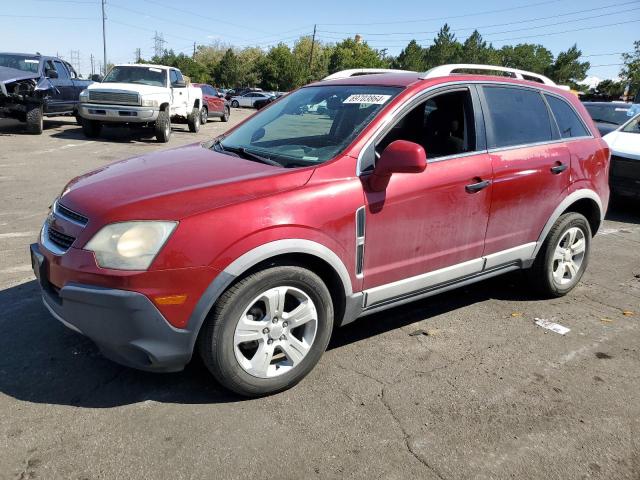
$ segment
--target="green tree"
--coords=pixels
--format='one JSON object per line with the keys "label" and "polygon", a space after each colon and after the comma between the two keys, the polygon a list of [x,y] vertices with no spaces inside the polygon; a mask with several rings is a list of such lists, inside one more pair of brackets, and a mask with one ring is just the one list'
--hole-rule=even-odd
{"label": "green tree", "polygon": [[328,70],[330,49],[320,42],[316,41],[313,44],[313,56],[310,68],[309,63],[311,58],[312,44],[312,38],[309,36],[303,36],[296,41],[292,50],[293,55],[297,64],[304,68],[305,74],[301,81],[305,83],[312,81],[321,79],[328,75]]}
{"label": "green tree", "polygon": [[254,87],[261,83],[261,77],[259,69],[260,62],[264,58],[265,54],[263,50],[257,47],[248,47],[237,53],[239,65],[239,84],[243,86]]}
{"label": "green tree", "polygon": [[300,85],[305,72],[304,66],[298,63],[288,46],[283,43],[281,43],[276,46],[271,48],[268,54],[261,60],[259,68],[262,80],[262,87],[269,90],[274,90],[281,91],[290,89]]}
{"label": "green tree", "polygon": [[630,87],[629,91],[631,95],[637,95],[640,91],[640,40],[634,42],[634,51],[630,53],[626,53],[622,55],[624,64],[620,72],[620,75]]}
{"label": "green tree", "polygon": [[393,68],[415,71],[423,71],[427,69],[425,54],[425,49],[420,46],[415,40],[411,40],[408,45],[404,48],[392,64]]}
{"label": "green tree", "polygon": [[449,25],[445,23],[434,39],[433,44],[427,49],[426,56],[426,69],[445,64],[460,63],[462,52],[462,46],[450,29]]}
{"label": "green tree", "polygon": [[478,31],[476,29],[465,41],[462,46],[461,57],[462,63],[482,64],[495,65],[500,63],[500,59],[499,55],[492,45],[486,42]]}
{"label": "green tree", "polygon": [[381,58],[380,52],[370,47],[367,43],[348,38],[339,43],[334,47],[330,57],[328,68],[330,74],[341,70],[357,68],[384,68],[389,66],[389,62]]}
{"label": "green tree", "polygon": [[517,68],[543,74],[553,64],[553,53],[541,45],[531,44],[519,44],[515,46],[505,46],[500,49],[499,53],[501,60],[501,65],[506,67]]}
{"label": "green tree", "polygon": [[609,98],[618,100],[623,94],[626,86],[625,82],[621,81],[616,81],[609,79],[607,79],[602,81],[597,85],[595,90],[599,93],[604,95]]}
{"label": "green tree", "polygon": [[237,56],[231,48],[229,48],[218,63],[213,70],[213,74],[214,82],[217,86],[229,88],[237,87],[240,80],[240,63]]}
{"label": "green tree", "polygon": [[554,63],[547,68],[545,72],[548,76],[556,82],[562,85],[576,84],[577,82],[582,80],[586,77],[586,73],[590,66],[590,62],[579,62],[582,52],[578,49],[576,44],[564,52],[560,52],[556,58]]}

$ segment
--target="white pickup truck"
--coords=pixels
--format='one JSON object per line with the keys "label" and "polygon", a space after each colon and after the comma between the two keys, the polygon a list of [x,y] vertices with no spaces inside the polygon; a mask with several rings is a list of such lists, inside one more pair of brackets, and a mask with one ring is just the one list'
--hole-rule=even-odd
{"label": "white pickup truck", "polygon": [[191,132],[197,132],[200,127],[202,100],[202,89],[188,85],[179,69],[165,66],[144,64],[115,65],[100,83],[94,83],[80,93],[80,100],[78,111],[82,121],[83,132],[88,137],[98,137],[104,124],[130,126],[148,126],[153,127],[158,142],[168,142],[171,134],[171,122],[187,123]]}

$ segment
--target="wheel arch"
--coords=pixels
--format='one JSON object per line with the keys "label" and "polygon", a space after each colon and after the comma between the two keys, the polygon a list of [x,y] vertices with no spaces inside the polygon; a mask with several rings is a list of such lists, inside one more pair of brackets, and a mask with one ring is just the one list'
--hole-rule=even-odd
{"label": "wheel arch", "polygon": [[347,301],[353,294],[351,280],[347,269],[341,259],[334,252],[324,245],[310,240],[298,239],[287,239],[266,243],[247,252],[235,260],[228,266],[211,282],[198,302],[189,320],[188,328],[193,334],[191,338],[194,346],[202,326],[207,316],[221,295],[230,287],[238,281],[250,274],[267,267],[273,266],[294,265],[306,268],[319,276],[328,288],[334,303],[335,319],[334,327],[340,325],[347,309]]}
{"label": "wheel arch", "polygon": [[585,216],[589,222],[592,231],[592,235],[595,235],[604,219],[604,214],[603,205],[600,197],[595,191],[588,189],[579,189],[568,195],[558,206],[548,220],[539,236],[532,258],[534,258],[544,243],[551,229],[559,217],[568,212],[574,212],[579,213]]}

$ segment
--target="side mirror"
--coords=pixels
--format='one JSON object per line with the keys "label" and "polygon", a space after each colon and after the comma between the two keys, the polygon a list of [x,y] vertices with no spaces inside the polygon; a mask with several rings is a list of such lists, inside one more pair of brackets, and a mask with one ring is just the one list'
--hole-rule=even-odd
{"label": "side mirror", "polygon": [[402,140],[396,140],[387,146],[377,162],[373,172],[368,178],[368,184],[372,191],[381,191],[385,190],[393,173],[419,173],[424,171],[427,165],[426,153],[422,146],[413,142]]}
{"label": "side mirror", "polygon": [[51,79],[57,79],[59,76],[56,70],[51,69],[47,69],[45,73],[46,77],[50,78]]}

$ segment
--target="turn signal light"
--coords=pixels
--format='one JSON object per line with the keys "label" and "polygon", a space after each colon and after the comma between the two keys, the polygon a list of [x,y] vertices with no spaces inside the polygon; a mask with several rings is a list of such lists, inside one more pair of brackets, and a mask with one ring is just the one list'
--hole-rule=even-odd
{"label": "turn signal light", "polygon": [[187,294],[180,294],[178,295],[174,295],[154,297],[155,303],[159,305],[180,305],[185,302],[187,298]]}

